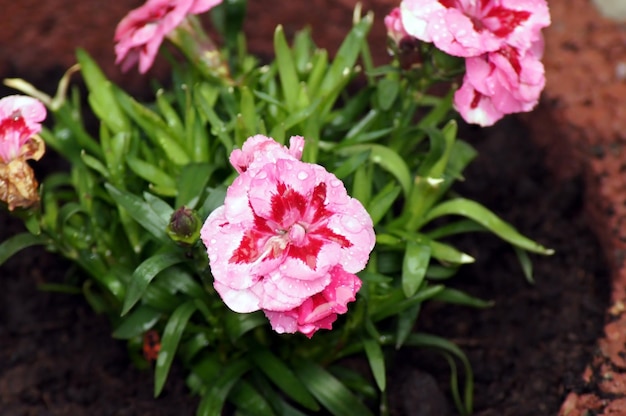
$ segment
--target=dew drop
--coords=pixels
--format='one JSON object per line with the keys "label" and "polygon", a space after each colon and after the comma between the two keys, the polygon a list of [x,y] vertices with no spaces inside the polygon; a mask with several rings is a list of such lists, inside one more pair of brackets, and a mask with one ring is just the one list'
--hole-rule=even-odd
{"label": "dew drop", "polygon": [[341,217],[341,222],[344,228],[348,231],[352,233],[357,233],[362,230],[363,226],[361,224],[358,220],[351,216],[346,216]]}
{"label": "dew drop", "polygon": [[308,173],[304,171],[301,171],[297,174],[297,178],[300,180],[306,180],[309,176],[309,174]]}

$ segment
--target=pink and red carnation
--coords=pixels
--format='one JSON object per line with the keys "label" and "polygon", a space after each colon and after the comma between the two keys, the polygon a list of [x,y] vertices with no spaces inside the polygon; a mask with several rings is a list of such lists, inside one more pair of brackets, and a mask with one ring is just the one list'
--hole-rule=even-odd
{"label": "pink and red carnation", "polygon": [[187,15],[203,13],[221,3],[223,0],[148,0],[144,5],[129,12],[120,22],[117,27],[114,38],[115,42],[116,64],[121,64],[121,68],[125,72],[138,63],[140,74],[148,71],[152,65],[161,44],[166,36],[183,22]]}
{"label": "pink and red carnation", "polygon": [[236,312],[265,311],[275,329],[280,332],[302,332],[310,337],[318,328],[328,328],[338,313],[344,313],[348,302],[352,301],[361,283],[355,274],[365,267],[375,241],[371,218],[360,202],[348,195],[342,182],[320,166],[299,161],[304,140],[299,137],[292,138],[289,149],[264,136],[254,136],[244,145],[242,150],[233,152],[231,162],[241,174],[228,189],[224,204],[211,213],[202,228],[201,235],[208,252],[215,288],[229,308]]}
{"label": "pink and red carnation", "polygon": [[437,48],[450,55],[466,58],[466,73],[461,88],[455,93],[454,106],[466,121],[484,126],[492,125],[506,114],[528,111],[535,107],[545,83],[544,69],[540,60],[543,50],[542,29],[550,24],[549,10],[545,0],[403,0],[400,9],[402,27],[410,35],[420,40],[433,43]]}
{"label": "pink and red carnation", "polygon": [[41,122],[46,118],[46,110],[43,104],[37,99],[25,96],[17,95],[12,95],[0,99],[0,163],[7,164],[21,155],[25,145],[33,136],[41,131]]}

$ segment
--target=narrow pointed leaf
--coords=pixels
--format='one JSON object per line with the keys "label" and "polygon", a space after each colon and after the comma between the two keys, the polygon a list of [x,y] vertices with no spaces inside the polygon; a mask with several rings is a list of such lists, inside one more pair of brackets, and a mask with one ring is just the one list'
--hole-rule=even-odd
{"label": "narrow pointed leaf", "polygon": [[302,360],[296,366],[296,373],[312,394],[329,412],[335,416],[372,416],[370,410],[342,383],[325,369],[310,361]]}
{"label": "narrow pointed leaf", "polygon": [[315,400],[308,391],[302,382],[298,379],[290,368],[282,361],[265,348],[256,352],[251,356],[254,362],[268,378],[280,388],[284,393],[303,406],[311,410],[315,411],[319,410],[319,406]]}
{"label": "narrow pointed leaf", "polygon": [[125,191],[120,190],[110,184],[106,183],[105,187],[116,203],[126,210],[129,215],[149,232],[158,240],[165,243],[171,243],[171,240],[167,236],[165,231],[167,226],[167,221],[163,221],[159,214],[154,211],[148,203],[135,195]]}
{"label": "narrow pointed leaf", "polygon": [[47,238],[41,235],[35,235],[28,233],[21,233],[11,237],[0,244],[0,266],[2,264],[15,254],[25,248],[37,245],[42,245],[47,243]]}
{"label": "narrow pointed leaf", "polygon": [[526,279],[530,284],[534,284],[533,273],[533,268],[532,263],[528,254],[526,251],[517,247],[514,247],[515,252],[522,268],[522,270]]}
{"label": "narrow pointed leaf", "polygon": [[122,316],[126,314],[139,300],[143,295],[150,283],[158,273],[171,266],[186,260],[179,252],[166,252],[161,254],[157,254],[147,259],[139,265],[133,274],[124,301],[122,312]]}
{"label": "narrow pointed leaf", "polygon": [[157,397],[161,392],[164,386],[170,369],[183,333],[192,314],[196,311],[196,306],[192,300],[179,306],[171,315],[164,329],[161,339],[161,348],[156,361],[155,372],[154,396]]}
{"label": "narrow pointed leaf", "polygon": [[274,32],[274,48],[276,56],[276,62],[278,66],[278,71],[285,102],[288,109],[291,113],[296,108],[296,104],[298,88],[298,79],[297,72],[291,51],[287,43],[283,28],[280,24]]}
{"label": "narrow pointed leaf", "polygon": [[224,404],[229,392],[235,383],[239,380],[242,375],[250,369],[250,365],[246,360],[240,359],[226,365],[226,367],[221,370],[220,375],[216,378],[206,394],[204,396],[197,410],[196,416],[221,416]]}
{"label": "narrow pointed leaf", "polygon": [[142,305],[135,310],[125,318],[112,334],[113,338],[120,339],[129,339],[142,334],[153,327],[160,317],[161,316],[161,312],[147,306]]}
{"label": "narrow pointed leaf", "polygon": [[423,282],[428,265],[430,261],[431,251],[430,245],[409,240],[407,243],[402,268],[402,285],[406,298],[413,296],[417,291]]}
{"label": "narrow pointed leaf", "polygon": [[468,294],[459,290],[451,288],[447,288],[442,291],[431,298],[437,300],[444,302],[456,304],[478,308],[485,308],[493,306],[494,303],[491,301],[486,301]]}
{"label": "narrow pointed leaf", "polygon": [[462,198],[456,198],[442,203],[430,210],[426,215],[425,223],[442,216],[447,215],[460,215],[471,219],[482,225],[489,230],[504,240],[518,247],[531,252],[547,255],[553,254],[554,250],[546,248],[539,244],[522,235],[512,226],[498,217],[492,212],[482,205],[474,201]]}
{"label": "narrow pointed leaf", "polygon": [[386,384],[385,361],[382,349],[379,343],[372,339],[365,339],[363,342],[364,349],[373,375],[377,385],[380,391],[383,392],[386,390]]}

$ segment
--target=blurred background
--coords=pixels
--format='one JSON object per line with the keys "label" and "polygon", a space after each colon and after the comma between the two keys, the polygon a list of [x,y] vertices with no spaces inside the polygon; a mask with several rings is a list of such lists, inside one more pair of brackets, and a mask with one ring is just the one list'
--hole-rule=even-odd
{"label": "blurred background", "polygon": [[[53,92],[57,81],[64,71],[75,62],[74,52],[77,47],[83,48],[100,64],[111,79],[133,93],[145,92],[148,85],[147,78],[139,75],[135,68],[124,75],[114,64],[113,37],[117,23],[132,9],[144,4],[144,0],[116,0],[112,1],[92,0],[22,0],[18,1],[0,0],[0,78],[15,77],[24,78],[46,92]],[[248,14],[245,27],[248,35],[249,49],[262,57],[271,55],[273,31],[277,24],[282,23],[288,35],[308,25],[314,28],[313,36],[320,46],[334,52],[351,26],[352,13],[356,0],[315,0],[305,1],[264,0],[248,2]],[[386,43],[383,17],[395,6],[399,4],[399,0],[370,0],[362,2],[364,12],[371,10],[375,12],[375,25],[370,36],[372,51],[379,63],[386,55]],[[163,59],[158,59],[150,74],[161,79],[167,79],[167,68]],[[205,25],[210,30],[210,22]]]}

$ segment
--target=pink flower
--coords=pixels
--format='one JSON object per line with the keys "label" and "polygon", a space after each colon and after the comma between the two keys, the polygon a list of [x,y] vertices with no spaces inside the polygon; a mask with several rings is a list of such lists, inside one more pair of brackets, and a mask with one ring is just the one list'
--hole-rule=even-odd
{"label": "pink flower", "polygon": [[116,64],[120,64],[124,73],[138,62],[140,74],[147,72],[152,65],[163,39],[173,30],[183,22],[187,15],[202,13],[221,3],[222,0],[148,0],[144,5],[131,11],[121,20],[116,29],[115,36],[115,42]]}
{"label": "pink flower", "polygon": [[433,42],[437,48],[451,55],[463,57],[470,57],[497,50],[507,45],[524,51],[540,38],[540,30],[550,24],[549,10],[545,0],[404,0],[401,5],[403,25],[409,34],[427,42]]}
{"label": "pink flower", "polygon": [[543,47],[542,41],[536,41],[530,49],[524,54],[512,47],[508,46],[497,51],[485,54],[479,57],[467,58],[466,63],[466,74],[461,88],[455,93],[454,102],[455,107],[466,121],[483,126],[490,126],[506,114],[530,111],[536,106],[545,83],[544,67],[539,59],[542,53]]}
{"label": "pink flower", "polygon": [[454,99],[454,107],[460,114],[465,121],[472,124],[477,124],[483,127],[490,126],[494,124],[506,114],[498,110],[489,96],[485,96],[479,92],[465,79],[461,87],[455,92]]}
{"label": "pink flower", "polygon": [[290,138],[290,147],[289,149],[281,145],[272,139],[262,135],[256,135],[247,139],[241,150],[237,149],[233,150],[230,156],[230,162],[239,174],[249,170],[251,164],[261,167],[267,163],[274,162],[279,158],[285,158],[295,160],[300,160],[301,158],[304,145],[304,139],[300,136],[294,136]]}
{"label": "pink flower", "polygon": [[392,39],[395,44],[399,44],[401,40],[408,36],[409,36],[404,28],[401,17],[401,11],[399,7],[395,7],[384,19],[384,23],[386,27],[387,31],[387,35]]}
{"label": "pink flower", "polygon": [[347,313],[347,303],[354,301],[356,294],[361,286],[361,282],[357,276],[347,272],[339,265],[330,270],[331,282],[323,291],[307,299],[299,306],[291,310],[282,312],[264,311],[274,330],[279,333],[293,333],[298,331],[310,338],[319,329],[332,329],[332,323],[337,319],[337,315]]}
{"label": "pink flower", "polygon": [[[201,237],[207,248],[215,287],[227,306],[236,312],[250,312],[260,310],[267,312],[286,312],[302,307],[308,299],[319,304],[321,293],[343,284],[344,272],[359,280],[354,274],[364,268],[375,241],[371,218],[360,202],[348,196],[342,182],[319,165],[304,163],[299,160],[303,142],[301,137],[292,138],[290,150],[263,136],[254,136],[245,143],[241,152],[234,151],[231,159],[241,174],[228,189],[224,205],[212,212],[202,228]],[[349,300],[343,294],[337,297],[345,305]]]}
{"label": "pink flower", "polygon": [[41,131],[41,122],[46,118],[46,110],[43,104],[38,100],[30,97],[17,95],[12,95],[0,99],[0,162],[7,164],[16,158],[22,155],[25,145],[29,140],[33,136]]}

